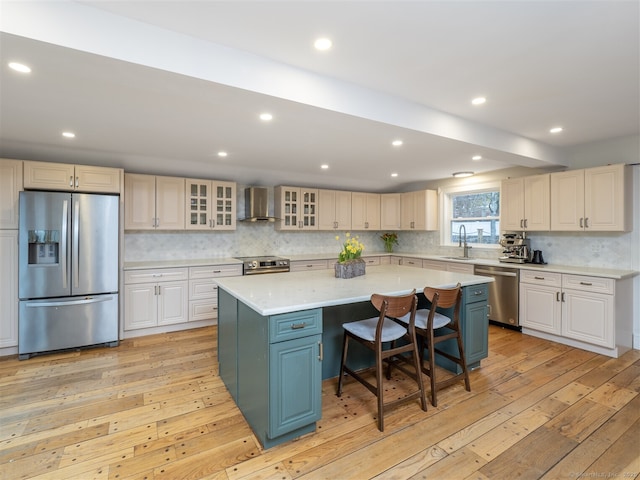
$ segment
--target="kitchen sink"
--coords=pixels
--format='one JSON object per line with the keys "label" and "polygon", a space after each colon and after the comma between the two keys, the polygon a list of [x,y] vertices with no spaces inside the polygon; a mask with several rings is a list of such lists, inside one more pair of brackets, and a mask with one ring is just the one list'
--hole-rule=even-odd
{"label": "kitchen sink", "polygon": [[446,256],[442,258],[456,260],[469,260],[473,259],[471,257],[455,256]]}

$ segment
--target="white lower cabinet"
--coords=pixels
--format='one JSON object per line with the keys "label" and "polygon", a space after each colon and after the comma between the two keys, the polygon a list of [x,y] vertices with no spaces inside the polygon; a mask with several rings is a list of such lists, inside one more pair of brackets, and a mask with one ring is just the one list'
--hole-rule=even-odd
{"label": "white lower cabinet", "polygon": [[0,230],[0,348],[11,347],[17,347],[18,343],[18,256],[18,230]]}
{"label": "white lower cabinet", "polygon": [[188,322],[203,321],[212,321],[217,324],[218,312],[218,286],[215,279],[222,277],[242,275],[242,264],[227,264],[223,265],[216,265],[189,267],[189,309]]}
{"label": "white lower cabinet", "polygon": [[[242,276],[242,264],[215,264],[209,265],[174,268],[163,268],[125,271],[124,302],[124,332],[132,336],[187,329],[202,326],[216,324],[218,316],[218,286],[215,278],[230,276]],[[194,325],[195,321],[201,323]]]}
{"label": "white lower cabinet", "polygon": [[543,272],[534,272],[523,270],[520,276],[520,322],[523,332],[603,354],[615,357],[632,347],[631,292],[631,281],[588,276]]}
{"label": "white lower cabinet", "polygon": [[522,327],[557,335],[561,335],[561,279],[562,275],[558,273],[536,273],[520,271],[520,305],[519,320]]}
{"label": "white lower cabinet", "polygon": [[[614,348],[614,327],[615,323],[614,312],[614,281],[609,279],[603,279],[570,275],[563,275],[563,290],[561,295],[562,307],[562,335],[574,339],[609,348]],[[603,280],[609,286],[607,293],[598,293],[593,284],[601,284]],[[579,289],[567,288],[576,284],[577,282]]]}
{"label": "white lower cabinet", "polygon": [[188,297],[189,289],[187,268],[135,270],[125,272],[125,294],[124,298],[125,304],[124,330],[130,330],[182,323],[188,322]]}

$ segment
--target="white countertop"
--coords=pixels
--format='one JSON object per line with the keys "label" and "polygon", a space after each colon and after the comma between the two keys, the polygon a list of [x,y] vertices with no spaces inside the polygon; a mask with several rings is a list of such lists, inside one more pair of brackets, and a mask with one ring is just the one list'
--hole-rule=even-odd
{"label": "white countertop", "polygon": [[482,284],[492,282],[492,278],[479,276],[394,265],[381,265],[379,266],[367,266],[366,275],[349,279],[336,278],[333,269],[265,275],[254,275],[239,277],[228,277],[217,279],[218,285],[261,315],[266,316],[323,307],[368,301],[373,293],[392,295],[406,294],[415,288],[420,293],[427,285],[435,287],[453,287],[458,281],[464,286]]}
{"label": "white countertop", "polygon": [[125,262],[124,266],[124,270],[134,270],[160,268],[172,268],[197,266],[220,265],[242,265],[242,261],[236,258],[224,257],[220,257],[218,258],[196,259],[183,259],[161,260],[130,262]]}
{"label": "white countertop", "polygon": [[[542,265],[530,264],[504,263],[496,259],[473,258],[466,260],[451,259],[441,255],[426,254],[418,253],[394,252],[390,254],[385,252],[368,252],[364,257],[386,256],[390,255],[394,256],[451,262],[466,264],[493,266],[560,273],[601,277],[619,280],[636,276],[639,272],[630,270],[549,264]],[[237,258],[223,257],[202,259],[182,259],[130,262],[125,262],[124,270],[183,267],[214,265],[239,265],[243,262]],[[293,261],[328,260],[335,261],[337,255],[325,253],[321,254],[307,254],[293,255],[286,257]]]}

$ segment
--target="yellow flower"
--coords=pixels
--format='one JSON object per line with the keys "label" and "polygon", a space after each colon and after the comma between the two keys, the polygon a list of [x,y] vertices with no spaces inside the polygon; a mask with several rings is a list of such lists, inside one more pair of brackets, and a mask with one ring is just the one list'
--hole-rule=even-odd
{"label": "yellow flower", "polygon": [[[342,245],[342,249],[339,254],[338,261],[342,263],[346,261],[356,259],[360,257],[364,249],[364,245],[359,241],[359,237],[357,236],[352,237],[348,231],[345,235],[346,239]],[[340,241],[340,236],[335,236],[336,240]]]}

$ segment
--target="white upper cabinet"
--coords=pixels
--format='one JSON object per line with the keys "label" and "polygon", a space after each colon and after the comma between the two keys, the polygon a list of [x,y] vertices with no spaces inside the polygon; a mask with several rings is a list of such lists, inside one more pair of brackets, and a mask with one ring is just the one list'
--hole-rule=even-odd
{"label": "white upper cabinet", "polygon": [[236,183],[194,179],[186,179],[185,199],[186,215],[186,230],[236,230]]}
{"label": "white upper cabinet", "polygon": [[381,194],[381,208],[380,221],[382,230],[399,230],[401,227],[401,194],[397,193],[391,193],[389,194]]}
{"label": "white upper cabinet", "polygon": [[17,229],[19,224],[18,220],[19,208],[19,193],[22,189],[22,164],[23,162],[19,160],[0,159],[0,229]]}
{"label": "white upper cabinet", "polygon": [[575,170],[551,174],[551,231],[627,231],[631,228],[631,209],[626,206],[630,203],[631,188],[630,183],[630,177],[624,164],[619,164],[580,170]]}
{"label": "white upper cabinet", "polygon": [[275,226],[276,230],[318,230],[318,220],[317,216],[318,208],[318,190],[305,188],[282,186],[278,186],[274,188],[275,207],[274,205],[275,215],[278,219]]}
{"label": "white upper cabinet", "polygon": [[420,190],[420,191],[401,193],[401,230],[412,230],[429,231],[438,229],[438,199],[436,190]]}
{"label": "white upper cabinet", "polygon": [[319,230],[337,230],[335,229],[347,230],[351,229],[351,192],[346,191],[318,189],[318,226]]}
{"label": "white upper cabinet", "polygon": [[185,178],[167,177],[137,174],[125,174],[125,229],[134,230],[185,230]]}
{"label": "white upper cabinet", "polygon": [[549,230],[550,226],[550,174],[543,174],[520,178],[503,180],[501,188],[501,207],[500,226],[501,230],[544,231]]}
{"label": "white upper cabinet", "polygon": [[114,168],[89,166],[44,162],[24,161],[24,189],[37,189],[103,193],[120,193],[122,169]]}
{"label": "white upper cabinet", "polygon": [[381,205],[380,194],[359,192],[352,192],[352,230],[380,230]]}

